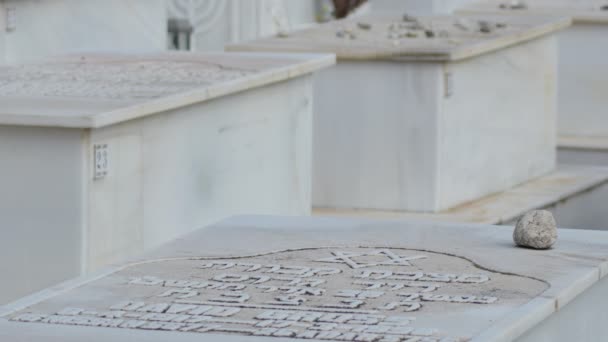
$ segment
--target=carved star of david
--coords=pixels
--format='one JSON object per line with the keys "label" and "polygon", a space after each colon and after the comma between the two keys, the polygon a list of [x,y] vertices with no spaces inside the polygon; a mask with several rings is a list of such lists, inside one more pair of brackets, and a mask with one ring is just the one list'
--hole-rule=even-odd
{"label": "carved star of david", "polygon": [[[367,252],[352,252],[332,251],[333,257],[314,260],[318,262],[337,263],[344,263],[353,269],[376,266],[412,266],[411,261],[426,258],[426,256],[420,255],[404,256],[395,254],[390,250],[385,249],[381,250],[375,250]],[[354,258],[361,257],[366,257],[369,256],[380,256],[386,257],[386,261],[383,261],[375,263],[365,263],[357,262]]]}

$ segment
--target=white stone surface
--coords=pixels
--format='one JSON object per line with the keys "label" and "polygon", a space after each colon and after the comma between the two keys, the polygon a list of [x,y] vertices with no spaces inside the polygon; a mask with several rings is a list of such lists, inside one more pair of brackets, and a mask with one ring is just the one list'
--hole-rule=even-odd
{"label": "white stone surface", "polygon": [[[0,69],[0,74],[9,75],[9,82],[0,81],[0,159],[4,165],[0,171],[0,224],[2,234],[0,267],[9,277],[3,279],[1,303],[65,279],[149,249],[190,231],[237,213],[304,215],[310,213],[311,161],[312,72],[333,63],[333,56],[315,55],[164,54],[144,56],[90,56],[33,65]],[[95,148],[105,144],[108,154],[107,174],[96,172]],[[24,88],[30,78],[37,81],[36,87]],[[32,236],[39,236],[40,240],[32,241]]]}
{"label": "white stone surface", "polygon": [[[334,21],[308,29],[295,31],[283,37],[271,37],[243,43],[227,45],[226,49],[230,51],[301,52],[315,52],[334,53],[339,60],[374,61],[393,61],[402,62],[413,61],[454,62],[468,59],[547,36],[570,26],[572,20],[562,17],[540,16],[467,15],[451,16],[444,15],[411,17],[405,22],[400,14],[359,16],[351,19]],[[491,32],[481,32],[480,27],[482,22],[489,26]],[[360,23],[370,25],[370,29],[361,28]],[[433,34],[427,38],[427,30]]]}
{"label": "white stone surface", "polygon": [[334,56],[328,55],[229,54],[221,53],[194,54],[174,52],[154,54],[87,54],[56,58],[48,62],[0,67],[0,124],[61,127],[99,128],[218,98],[261,86],[292,79],[334,64]]}
{"label": "white stone surface", "polygon": [[575,23],[594,24],[603,24],[608,23],[608,13],[601,8],[606,5],[604,0],[525,0],[520,2],[525,4],[526,9],[519,9],[501,8],[505,4],[509,5],[511,1],[505,0],[481,0],[464,7],[457,12],[476,13],[483,13],[496,12],[520,15],[554,15],[558,16],[571,17]]}
{"label": "white stone surface", "polygon": [[[320,73],[315,89],[313,204],[321,208],[366,209],[437,212],[501,191],[552,171],[555,165],[556,105],[556,42],[548,33],[568,24],[561,20],[540,20],[508,21],[509,29],[486,37],[482,34],[455,32],[454,39],[463,37],[461,43],[455,45],[444,39],[406,38],[400,46],[394,46],[387,40],[379,43],[370,39],[381,35],[392,20],[374,18],[356,19],[372,23],[372,33],[358,33],[355,40],[334,38],[336,28],[350,24],[332,24],[319,29],[302,31],[287,38],[266,39],[228,47],[235,50],[336,51],[339,61],[337,66]],[[439,27],[449,27],[454,32],[454,17],[438,17],[424,22],[430,26],[434,19]]]}
{"label": "white stone surface", "polygon": [[[513,247],[511,229],[495,226],[439,224],[400,221],[380,222],[372,220],[243,216],[219,223],[96,276],[72,281],[0,308],[0,337],[7,339],[25,338],[29,341],[70,341],[75,339],[129,341],[135,339],[185,341],[295,341],[304,339],[357,341],[384,337],[395,342],[413,337],[424,338],[429,341],[510,341],[531,336],[553,336],[553,341],[567,341],[568,335],[558,335],[546,326],[567,326],[570,335],[602,336],[606,324],[587,325],[583,323],[604,311],[602,307],[590,304],[590,298],[602,299],[608,267],[608,232],[560,230],[561,240],[555,249],[541,252]],[[562,318],[574,309],[578,320]]]}
{"label": "white stone surface", "polygon": [[5,20],[7,8],[14,11],[15,27],[6,31],[6,24],[1,25],[0,36],[0,62],[19,63],[55,55],[87,50],[91,51],[160,51],[166,48],[167,26],[166,4],[164,0],[105,0],[101,2],[95,1],[69,0],[39,1],[35,0],[4,0],[0,6],[0,25]]}
{"label": "white stone surface", "polygon": [[[606,57],[608,53],[608,20],[606,24],[577,24],[559,34],[559,75],[560,79],[559,98],[559,135],[590,137],[596,136],[608,137],[608,119],[605,114],[608,103],[606,96],[606,90],[608,86],[608,61]],[[606,15],[608,19],[608,10]]]}
{"label": "white stone surface", "polygon": [[[606,56],[608,52],[608,10],[600,10],[601,5],[606,5],[605,1],[590,0],[566,1],[528,0],[529,10],[498,10],[498,1],[488,1],[467,7],[461,12],[468,13],[491,13],[561,15],[573,16],[574,25],[566,30],[559,33],[559,88],[558,117],[560,140],[570,140],[577,136],[579,140],[608,137],[608,119],[605,114],[608,103],[606,92],[608,85],[608,60]],[[560,142],[560,147],[571,147],[570,142]]]}
{"label": "white stone surface", "polygon": [[357,217],[362,218],[389,219],[400,219],[434,221],[453,223],[471,223],[515,225],[517,219],[530,210],[543,209],[551,211],[555,216],[559,226],[568,228],[583,229],[608,230],[608,215],[603,206],[596,204],[608,201],[608,170],[604,167],[573,165],[559,165],[556,171],[499,193],[438,213],[424,213],[372,210],[315,209],[313,213],[318,216]]}
{"label": "white stone surface", "polygon": [[371,0],[371,9],[373,13],[392,12],[392,13],[399,12],[425,15],[432,14],[451,14],[456,10],[477,0]]}

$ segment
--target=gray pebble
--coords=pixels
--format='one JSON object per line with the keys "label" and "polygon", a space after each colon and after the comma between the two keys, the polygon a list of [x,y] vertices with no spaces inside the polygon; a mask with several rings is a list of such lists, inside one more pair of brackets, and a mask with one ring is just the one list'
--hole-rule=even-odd
{"label": "gray pebble", "polygon": [[557,240],[557,229],[556,222],[553,216],[550,212],[543,210],[536,210],[527,213],[518,220],[513,235],[514,242],[519,246],[537,249],[549,249],[554,245]]}

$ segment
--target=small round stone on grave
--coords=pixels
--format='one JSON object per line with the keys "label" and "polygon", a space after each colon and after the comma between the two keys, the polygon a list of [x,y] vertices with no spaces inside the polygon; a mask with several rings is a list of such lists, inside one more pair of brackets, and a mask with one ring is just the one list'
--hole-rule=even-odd
{"label": "small round stone on grave", "polygon": [[551,212],[544,210],[535,210],[527,213],[519,219],[514,230],[513,239],[518,246],[536,249],[548,249],[552,247],[557,240],[557,227],[556,222]]}

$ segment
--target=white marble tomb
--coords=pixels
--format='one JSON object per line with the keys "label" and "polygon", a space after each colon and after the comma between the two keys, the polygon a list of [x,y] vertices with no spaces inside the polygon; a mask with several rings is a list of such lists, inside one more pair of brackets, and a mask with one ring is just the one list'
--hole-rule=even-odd
{"label": "white marble tomb", "polygon": [[386,222],[346,219],[244,216],[227,220],[166,245],[160,249],[116,266],[92,277],[77,279],[20,300],[0,308],[0,340],[55,341],[248,341],[281,342],[306,340],[394,342],[411,341],[427,342],[470,341],[596,341],[607,333],[605,306],[607,302],[608,232],[559,230],[559,243],[551,250],[539,251],[514,247],[511,228],[496,226],[440,224],[399,221]]}
{"label": "white marble tomb", "polygon": [[0,4],[0,63],[17,63],[44,58],[50,56],[81,51],[163,51],[167,44],[167,16],[165,0],[113,0],[93,1],[71,0],[2,0]]}
{"label": "white marble tomb", "polygon": [[[570,25],[569,19],[537,17],[467,16],[409,17],[394,16],[390,17],[364,17],[330,23],[317,28],[295,32],[286,37],[269,38],[226,47],[233,51],[300,51],[334,52],[338,58],[337,66],[320,73],[315,90],[313,205],[322,208],[361,209],[437,212],[501,191],[552,171],[555,167],[556,65],[557,50],[554,33]],[[480,21],[487,25],[490,33],[480,33]]]}
{"label": "white marble tomb", "polygon": [[602,165],[608,165],[608,119],[606,112],[608,101],[606,94],[608,87],[608,2],[601,0],[526,0],[520,1],[528,7],[524,9],[511,9],[507,6],[501,6],[510,2],[493,0],[473,4],[464,8],[463,13],[496,13],[528,15],[551,15],[570,16],[573,20],[574,25],[559,34],[559,85],[558,118],[559,145],[558,156],[560,162]]}
{"label": "white marble tomb", "polygon": [[311,160],[312,73],[335,63],[334,55],[225,54],[164,53],[149,55],[112,54],[76,55],[54,59],[42,63],[0,68],[0,234],[0,268],[3,272],[0,303],[154,247],[192,230],[238,213],[260,213],[290,215],[310,214]]}

